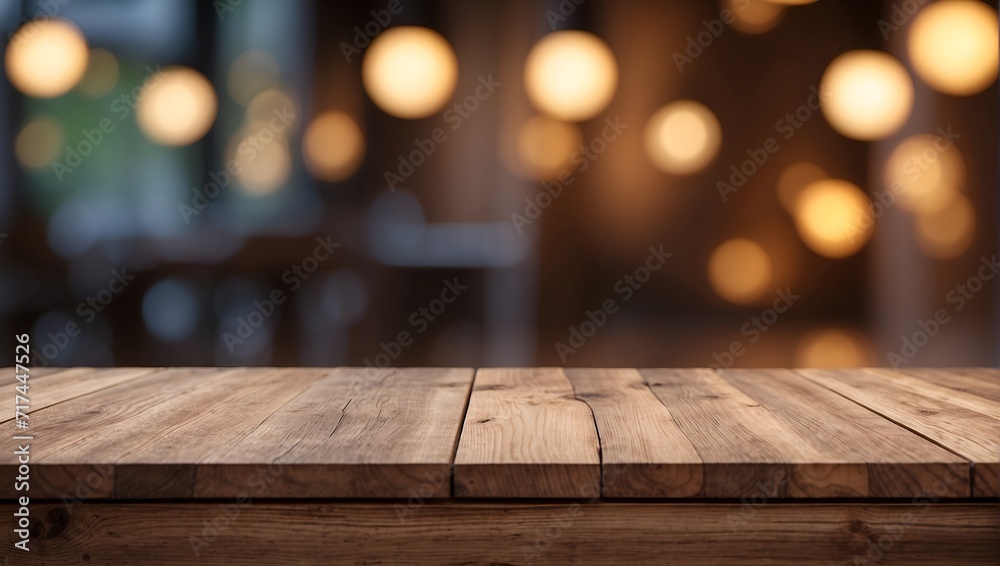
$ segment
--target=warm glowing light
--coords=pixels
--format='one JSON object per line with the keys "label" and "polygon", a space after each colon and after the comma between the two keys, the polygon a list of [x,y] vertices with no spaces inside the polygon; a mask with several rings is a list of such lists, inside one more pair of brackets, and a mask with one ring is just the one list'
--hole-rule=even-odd
{"label": "warm glowing light", "polygon": [[458,75],[457,59],[453,48],[443,36],[432,29],[414,26],[398,26],[384,31],[375,38],[364,54],[362,74],[364,87],[371,98],[383,111],[400,118],[414,119],[426,117],[441,109],[447,102],[454,91]]}
{"label": "warm glowing light", "polygon": [[577,125],[539,115],[531,118],[521,127],[517,139],[517,154],[519,167],[526,175],[540,179],[556,178],[562,171],[570,169],[571,165],[570,161],[573,154],[583,143],[583,134]]}
{"label": "warm glowing light", "polygon": [[566,121],[584,121],[595,116],[607,107],[614,95],[618,85],[618,67],[615,57],[610,48],[603,40],[591,33],[576,30],[554,32],[544,37],[534,45],[528,55],[525,67],[525,84],[529,98],[538,109],[556,118]]}
{"label": "warm glowing light", "polygon": [[819,368],[844,367],[863,367],[872,365],[871,349],[867,341],[863,336],[856,332],[843,329],[830,328],[810,331],[804,335],[796,348],[794,358],[796,367]]}
{"label": "warm glowing light", "polygon": [[771,258],[760,245],[748,239],[737,238],[726,241],[714,250],[710,256],[708,268],[708,277],[710,285],[719,296],[733,303],[744,305],[752,304],[772,290],[774,271]]}
{"label": "warm glowing light", "polygon": [[262,123],[270,123],[276,116],[283,124],[287,119],[292,122],[281,132],[286,135],[297,129],[298,123],[297,118],[299,114],[298,106],[294,98],[287,92],[277,89],[268,89],[255,96],[247,106],[246,115],[247,124]]}
{"label": "warm glowing light", "polygon": [[816,253],[829,258],[842,258],[854,254],[864,246],[871,236],[874,220],[869,212],[870,202],[867,196],[856,186],[844,180],[826,179],[808,185],[797,198],[794,216],[797,232],[805,244]]}
{"label": "warm glowing light", "polygon": [[365,148],[365,141],[361,129],[351,117],[344,112],[332,111],[317,116],[307,127],[303,140],[303,154],[307,168],[315,176],[326,181],[334,182],[342,180],[353,174],[363,159]]}
{"label": "warm glowing light", "polygon": [[913,67],[920,78],[939,91],[955,95],[971,95],[980,92],[997,80],[998,70],[998,11],[991,6],[981,1],[957,0],[946,0],[932,3],[919,12],[911,25],[908,37],[908,50]]}
{"label": "warm glowing light", "polygon": [[723,0],[723,8],[730,10],[735,18],[731,26],[744,33],[751,34],[761,34],[773,29],[781,19],[784,14],[784,7],[765,0]]}
{"label": "warm glowing light", "polygon": [[238,103],[245,106],[258,94],[267,90],[275,88],[281,83],[281,68],[275,56],[264,50],[253,49],[246,52],[237,57],[230,66],[227,72],[226,85],[230,96]]}
{"label": "warm glowing light", "polygon": [[682,100],[668,104],[656,112],[649,120],[646,130],[646,148],[655,163],[664,171],[677,174],[685,174],[697,171],[706,166],[715,156],[721,144],[721,128],[717,119],[713,112],[701,103],[689,100]]}
{"label": "warm glowing light", "polygon": [[905,208],[927,214],[940,210],[951,203],[959,194],[959,190],[964,181],[965,167],[959,149],[940,136],[920,134],[906,138],[894,149],[887,162],[884,174],[885,183],[897,196],[901,205]]}
{"label": "warm glowing light", "polygon": [[964,253],[973,242],[975,231],[975,211],[968,199],[963,196],[958,196],[947,206],[939,211],[929,214],[919,214],[916,220],[916,228],[919,246],[929,255],[939,259],[948,259],[957,257]]}
{"label": "warm glowing light", "polygon": [[18,134],[15,140],[15,154],[19,163],[25,168],[34,169],[45,167],[57,159],[62,151],[65,141],[65,135],[62,127],[53,119],[46,117],[42,117],[31,121],[24,126]]}
{"label": "warm glowing light", "polygon": [[804,188],[813,183],[828,178],[828,174],[821,168],[812,163],[804,162],[798,162],[789,166],[780,174],[777,184],[777,193],[780,204],[790,214],[794,213],[797,199]]}
{"label": "warm glowing light", "polygon": [[913,105],[914,89],[912,81],[903,65],[895,58],[883,52],[871,50],[855,50],[843,54],[834,59],[825,70],[821,81],[822,107],[823,113],[830,125],[841,134],[850,138],[861,140],[877,140],[888,136],[900,128],[909,116]]}
{"label": "warm glowing light", "polygon": [[217,109],[217,100],[215,90],[209,81],[200,73],[191,68],[176,66],[165,68],[155,74],[148,80],[144,95],[139,101],[136,112],[137,121],[141,129],[151,140],[164,145],[186,145],[196,141],[205,135],[210,128],[215,118]]}
{"label": "warm glowing light", "polygon": [[773,4],[784,5],[802,5],[811,4],[817,0],[765,0],[768,2]]}
{"label": "warm glowing light", "polygon": [[10,39],[5,56],[5,65],[7,77],[18,90],[27,95],[42,98],[51,98],[64,94],[76,85],[84,75],[87,67],[88,51],[86,41],[79,29],[69,21],[58,19],[32,20],[20,28]]}
{"label": "warm glowing light", "polygon": [[76,88],[80,93],[89,98],[100,98],[110,93],[117,83],[119,76],[119,65],[116,57],[107,50],[97,48],[90,50],[86,72]]}
{"label": "warm glowing light", "polygon": [[286,140],[280,136],[269,140],[263,139],[259,130],[254,131],[252,127],[247,129],[237,138],[238,142],[231,147],[231,158],[237,165],[236,179],[243,190],[254,195],[267,195],[281,188],[289,176],[292,167],[291,154]]}

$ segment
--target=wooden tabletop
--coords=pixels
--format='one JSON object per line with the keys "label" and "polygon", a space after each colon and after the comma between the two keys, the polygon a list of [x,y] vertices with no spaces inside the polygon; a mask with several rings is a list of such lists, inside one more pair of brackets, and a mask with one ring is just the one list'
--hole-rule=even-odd
{"label": "wooden tabletop", "polygon": [[[273,498],[548,498],[737,499],[750,497],[807,498],[964,498],[1000,496],[1000,371],[995,369],[821,370],[595,369],[149,368],[34,370],[30,379],[32,498],[60,498],[86,484],[91,499]],[[12,450],[0,451],[0,473],[13,478],[18,463]],[[0,381],[14,389],[14,371],[8,368]],[[14,497],[12,483],[0,484],[3,499]],[[12,414],[5,424],[14,432]]]}

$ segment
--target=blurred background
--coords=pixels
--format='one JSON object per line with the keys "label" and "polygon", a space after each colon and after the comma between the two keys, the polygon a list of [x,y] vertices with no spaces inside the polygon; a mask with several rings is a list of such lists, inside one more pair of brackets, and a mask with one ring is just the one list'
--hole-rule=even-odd
{"label": "blurred background", "polygon": [[998,213],[997,3],[974,0],[797,1],[383,0],[340,2],[247,0],[0,0],[5,52],[0,98],[0,329],[6,335],[30,332],[36,365],[326,365],[811,366],[996,365],[998,361]]}

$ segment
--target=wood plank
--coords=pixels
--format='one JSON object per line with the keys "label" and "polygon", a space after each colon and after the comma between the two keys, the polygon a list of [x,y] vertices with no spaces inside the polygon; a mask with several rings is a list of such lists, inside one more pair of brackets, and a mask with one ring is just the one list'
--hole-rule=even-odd
{"label": "wood plank", "polygon": [[[722,376],[761,405],[791,430],[799,441],[809,445],[822,456],[817,460],[804,462],[788,461],[788,497],[847,497],[912,498],[927,495],[954,497],[969,497],[971,492],[971,465],[967,460],[940,447],[835,393],[789,370],[779,369],[740,370],[719,370]],[[946,490],[937,494],[942,485]]]}
{"label": "wood plank", "polygon": [[822,462],[822,453],[801,439],[788,427],[757,402],[710,369],[640,369],[641,373],[653,392],[668,409],[685,435],[694,446],[704,462],[704,496],[715,498],[771,497],[787,497],[788,462]]}
{"label": "wood plank", "polygon": [[[117,464],[116,497],[120,499],[141,499],[157,497],[193,497],[200,463],[226,451],[259,428],[260,424],[280,410],[330,371],[323,369],[245,369],[232,373],[226,380],[239,383],[240,387],[230,389],[226,396],[215,401],[213,406],[204,406],[189,419],[172,426],[166,426],[150,435],[148,442],[118,459]],[[67,460],[84,459],[93,446],[86,444],[77,444],[75,450],[64,455]],[[193,398],[191,403],[201,403],[200,398]]]}
{"label": "wood plank", "polygon": [[[758,507],[735,504],[702,505],[659,503],[529,504],[426,502],[404,517],[392,505],[363,503],[283,503],[236,501],[224,505],[200,502],[183,503],[89,504],[75,506],[69,514],[60,504],[34,504],[30,510],[37,525],[28,552],[17,551],[17,564],[123,564],[180,565],[184,564],[268,566],[317,563],[338,564],[602,564],[706,566],[724,564],[787,566],[812,565],[877,564],[884,566],[994,566],[1000,561],[999,515],[994,504],[769,504]],[[0,529],[12,533],[13,506],[0,504]]]}
{"label": "wood plank", "polygon": [[195,490],[196,497],[233,497],[249,491],[256,497],[363,497],[410,498],[449,497],[451,488],[450,471],[473,378],[473,370],[465,368],[431,369],[426,368],[380,369],[339,368],[328,372],[300,395],[263,420],[253,431],[235,442],[227,442],[224,450],[207,450],[199,460]]}
{"label": "wood plank", "polygon": [[961,392],[978,396],[1000,404],[1000,370],[993,368],[907,368],[896,371],[903,374],[915,377],[934,384]]}
{"label": "wood plank", "polygon": [[587,404],[576,399],[570,382],[560,368],[489,368],[477,372],[455,461],[454,476],[454,496],[459,497],[591,498],[599,495],[601,475],[598,437],[593,416]]}
{"label": "wood plank", "polygon": [[994,497],[1000,495],[1000,484],[997,480],[1000,475],[1000,404],[985,398],[928,382],[922,379],[889,370],[870,369],[848,370],[811,370],[797,370],[810,379],[933,441],[973,462],[973,496]]}
{"label": "wood plank", "polygon": [[[28,380],[30,404],[30,414],[53,405],[136,379],[140,379],[160,370],[162,368],[72,368],[37,376],[33,374]],[[9,418],[3,419],[0,423],[5,423],[14,419],[12,414]]]}
{"label": "wood plank", "polygon": [[[53,367],[40,367],[29,365],[28,367],[31,378],[41,377],[51,375],[63,371],[69,368]],[[5,386],[9,384],[11,385],[16,382],[16,371],[13,365],[8,367],[0,368],[0,385]]]}
{"label": "wood plank", "polygon": [[[99,432],[77,440],[55,453],[44,453],[39,461],[46,466],[68,466],[82,463],[114,464],[115,473],[115,497],[121,499],[186,498],[195,496],[197,464],[214,452],[222,450],[249,433],[261,422],[323,375],[326,371],[265,368],[239,368],[220,373],[203,369],[195,369],[192,377],[199,380],[194,388],[185,380],[174,380],[167,383],[148,381],[145,387],[161,389],[171,393],[169,398],[122,419],[104,422]],[[82,410],[94,402],[87,400],[75,408]],[[142,397],[143,390],[128,393]],[[102,396],[96,400],[103,404],[108,401]],[[128,402],[128,397],[123,396],[118,402]]]}
{"label": "wood plank", "polygon": [[638,497],[694,497],[701,494],[703,486],[702,461],[694,447],[683,434],[669,411],[644,382],[636,369],[566,369],[565,373],[573,387],[576,398],[586,403],[593,413],[598,432],[601,450],[602,478],[601,496],[613,498]]}
{"label": "wood plank", "polygon": [[[179,368],[152,373],[33,412],[32,434],[36,437],[31,446],[33,475],[40,480],[32,486],[35,497],[60,497],[80,491],[80,482],[89,477],[101,478],[93,491],[95,497],[113,497],[117,473],[114,465],[131,450],[149,441],[150,437],[210,407],[212,402],[237,386],[237,382],[223,382],[219,379],[241,370]],[[12,451],[0,451],[0,473],[13,477],[18,462]],[[0,497],[13,497],[13,484],[0,483]],[[191,396],[196,396],[200,401],[191,403]],[[212,394],[203,395],[205,388]]]}

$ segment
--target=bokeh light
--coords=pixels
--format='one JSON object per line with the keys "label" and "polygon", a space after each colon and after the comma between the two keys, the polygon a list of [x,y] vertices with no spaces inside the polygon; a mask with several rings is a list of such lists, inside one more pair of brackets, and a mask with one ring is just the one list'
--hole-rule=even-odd
{"label": "bokeh light", "polygon": [[774,265],[766,250],[754,241],[742,238],[733,238],[719,245],[710,255],[708,267],[708,280],[713,290],[721,297],[730,302],[742,305],[753,304],[771,291],[774,279]]}
{"label": "bokeh light", "polygon": [[545,36],[534,45],[528,55],[525,67],[525,84],[529,98],[538,109],[551,116],[564,121],[584,121],[594,117],[608,106],[616,91],[618,83],[618,64],[609,46],[600,37],[588,32],[571,30],[554,32]]}
{"label": "bokeh light", "polygon": [[86,41],[82,33],[74,24],[62,19],[32,20],[18,29],[10,39],[5,55],[5,67],[8,79],[21,93],[40,98],[53,98],[68,92],[82,79],[87,68],[88,50]]}
{"label": "bokeh light", "polygon": [[780,22],[785,11],[784,7],[765,0],[723,0],[723,9],[729,9],[735,18],[731,25],[736,29],[747,34],[761,34],[771,30]]}
{"label": "bokeh light", "polygon": [[295,99],[289,92],[279,89],[268,89],[256,95],[247,106],[246,115],[246,123],[251,124],[269,122],[278,115],[283,122],[290,118],[291,122],[284,131],[286,135],[296,131],[299,121],[299,108]]}
{"label": "bokeh light", "polygon": [[230,157],[236,164],[238,186],[249,194],[261,196],[273,193],[282,187],[291,173],[292,163],[290,148],[286,138],[280,134],[258,124],[248,126],[234,139],[234,143],[230,144]]}
{"label": "bokeh light", "polygon": [[265,50],[253,49],[243,53],[233,61],[227,72],[226,85],[229,94],[237,103],[246,106],[259,94],[267,90],[277,88],[281,82],[281,68],[275,56]]}
{"label": "bokeh light", "polygon": [[959,195],[947,206],[935,212],[918,214],[915,226],[919,245],[926,254],[937,259],[950,259],[960,256],[969,248],[973,241],[975,233],[975,211],[972,205],[966,197]]}
{"label": "bokeh light", "polygon": [[28,122],[17,135],[15,142],[15,155],[18,161],[26,169],[37,169],[47,166],[57,159],[62,151],[65,141],[65,134],[61,125],[51,117],[39,117]]}
{"label": "bokeh light", "polygon": [[[909,210],[930,213],[940,210],[949,204],[960,194],[959,190],[964,182],[965,168],[959,149],[953,145],[948,145],[942,137],[928,134],[918,134],[904,139],[893,151],[887,161],[884,173],[884,181],[887,187],[895,191],[901,206]],[[902,190],[893,189],[895,185]]]}
{"label": "bokeh light", "polygon": [[117,83],[119,76],[119,66],[117,58],[109,51],[100,48],[90,49],[87,67],[84,76],[77,86],[77,90],[84,96],[90,98],[100,98],[110,93]]}
{"label": "bokeh light", "polygon": [[716,155],[721,143],[721,128],[715,114],[703,104],[690,100],[679,100],[671,103],[658,110],[650,119],[647,125],[645,136],[646,149],[656,165],[668,173],[687,174],[703,169]]}
{"label": "bokeh light", "polygon": [[341,111],[330,111],[319,115],[310,123],[305,132],[303,140],[303,156],[307,167],[314,176],[325,181],[334,182],[342,180],[352,175],[361,163],[365,152],[365,140],[361,129],[352,117]]}
{"label": "bokeh light", "polygon": [[553,119],[539,114],[526,121],[518,133],[516,149],[519,169],[526,176],[538,179],[548,179],[557,177],[559,173],[570,168],[573,153],[579,149],[583,143],[583,135],[578,125]]}
{"label": "bokeh light", "polygon": [[864,367],[872,365],[873,361],[869,343],[862,335],[854,331],[840,328],[825,328],[808,331],[802,338],[796,348],[794,356],[795,367],[814,368],[857,367]]}
{"label": "bokeh light", "polygon": [[873,229],[874,219],[870,213],[870,201],[863,191],[853,184],[843,180],[827,179],[809,184],[802,192],[796,202],[794,217],[797,231],[803,242],[815,253],[830,258],[842,258],[854,254],[864,246],[870,238]]}
{"label": "bokeh light", "polygon": [[946,0],[932,3],[921,10],[911,24],[908,37],[908,50],[911,62],[918,76],[934,88],[942,92],[955,95],[971,95],[980,92],[996,81],[998,72],[998,14],[996,9],[984,2],[967,0]]}
{"label": "bokeh light", "polygon": [[903,65],[888,53],[872,50],[854,50],[843,54],[834,59],[825,70],[821,79],[822,111],[828,122],[836,131],[849,138],[867,141],[881,139],[892,134],[904,124],[912,109],[914,96],[913,82]]}
{"label": "bokeh light", "polygon": [[205,76],[190,67],[174,66],[163,69],[152,75],[144,87],[145,93],[137,103],[136,118],[141,130],[152,140],[163,145],[188,145],[203,137],[211,127],[216,115],[218,104],[214,88]]}
{"label": "bokeh light", "polygon": [[796,162],[784,169],[780,175],[777,184],[777,194],[780,204],[789,215],[794,213],[797,200],[803,189],[814,182],[828,178],[828,174],[821,168],[813,163],[805,162]]}
{"label": "bokeh light", "polygon": [[142,316],[146,326],[152,334],[166,341],[178,341],[189,337],[196,329],[199,318],[199,307],[197,293],[193,286],[186,281],[176,278],[169,278],[157,282],[147,290],[142,299]]}
{"label": "bokeh light", "polygon": [[365,52],[362,67],[362,78],[366,92],[383,111],[398,118],[413,119],[424,118],[440,110],[447,102],[454,92],[458,76],[457,58],[451,45],[441,34],[429,28],[414,26],[398,26],[384,31],[375,38]]}

